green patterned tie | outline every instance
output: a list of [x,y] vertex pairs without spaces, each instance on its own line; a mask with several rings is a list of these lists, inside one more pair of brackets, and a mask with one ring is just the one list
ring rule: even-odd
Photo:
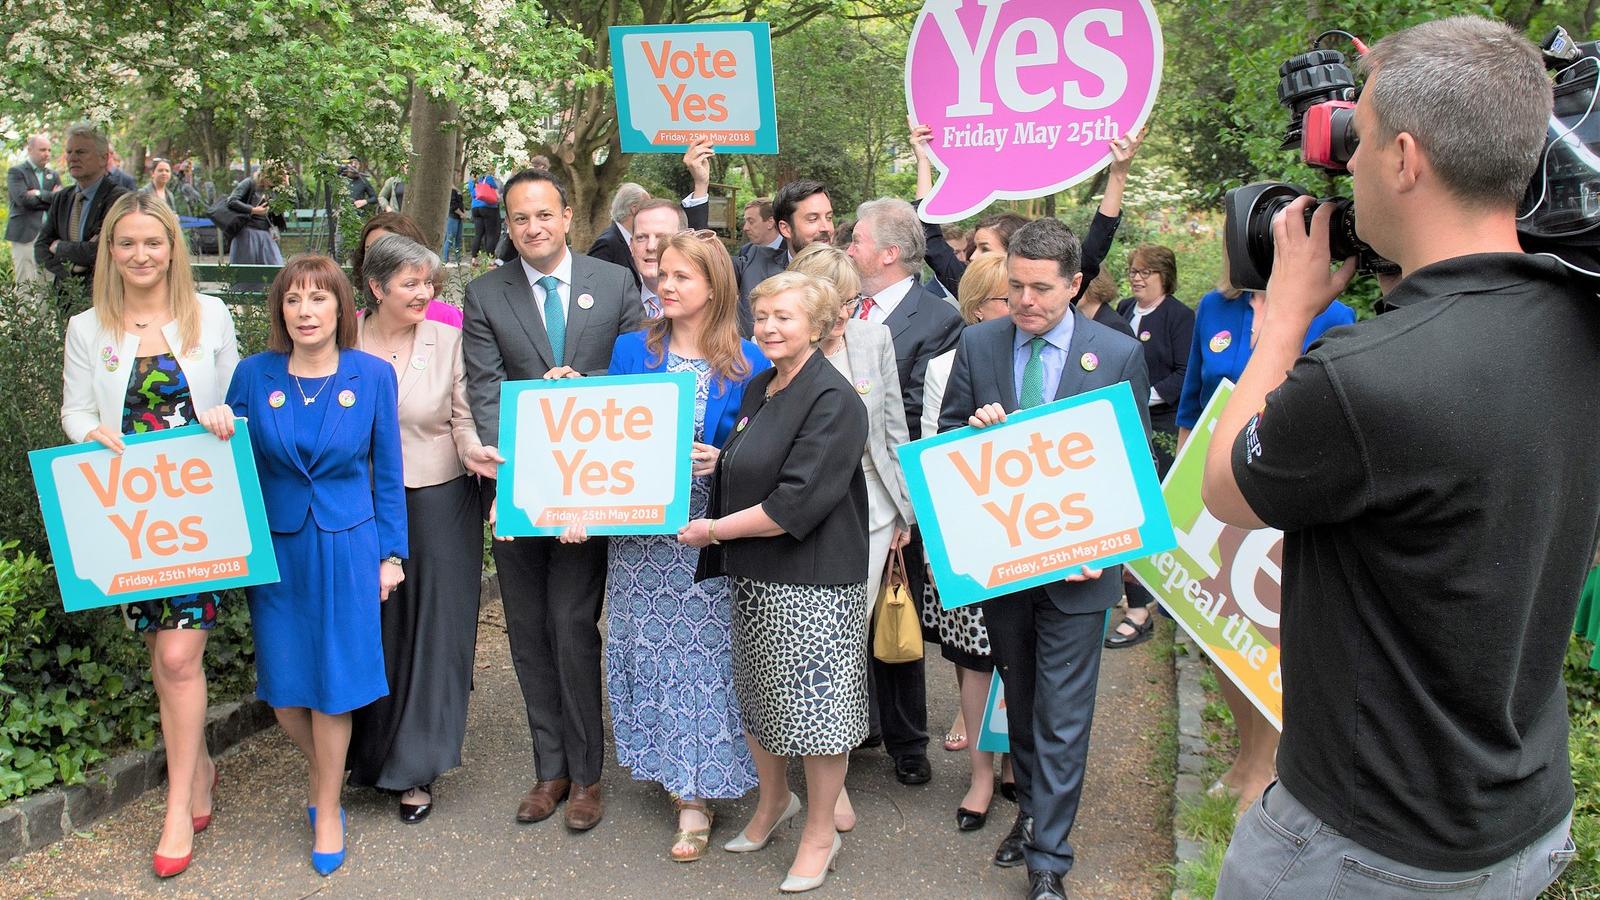
[[550,341],[554,357],[555,366],[563,365],[566,328],[566,323],[559,293],[559,280],[553,276],[547,275],[539,279],[538,283],[545,293],[543,304],[546,331]]
[[1030,408],[1044,404],[1044,368],[1042,353],[1047,341],[1042,337],[1036,336],[1029,341],[1030,355],[1024,369],[1019,399],[1021,408]]

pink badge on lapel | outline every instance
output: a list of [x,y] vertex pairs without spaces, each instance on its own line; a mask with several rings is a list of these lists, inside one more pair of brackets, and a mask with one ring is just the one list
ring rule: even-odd
[[340,392],[338,396],[338,401],[340,405],[347,408],[353,406],[356,401],[355,395],[353,391],[347,389]]
[[270,407],[277,408],[282,407],[286,401],[286,397],[283,391],[279,390],[274,390],[269,394],[268,401]]

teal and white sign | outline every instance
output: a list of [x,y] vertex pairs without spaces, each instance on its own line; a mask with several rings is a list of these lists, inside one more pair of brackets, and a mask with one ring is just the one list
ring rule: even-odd
[[710,139],[716,150],[755,154],[777,154],[778,144],[770,33],[767,23],[709,23],[685,25],[621,26],[608,28],[622,152],[683,152],[694,141]]
[[997,669],[992,672],[991,683],[982,722],[977,737],[977,746],[980,751],[998,753],[1010,753],[1010,747],[1008,717],[1003,684]]
[[124,436],[125,450],[120,456],[92,442],[29,452],[29,456],[65,611],[70,612],[118,604],[278,581],[279,575],[247,428],[241,418],[231,440],[221,441],[198,425]]
[[674,534],[687,523],[696,384],[693,372],[503,382],[501,392],[501,451],[506,461],[500,472],[496,534],[502,536],[558,536],[570,525],[583,524],[590,535]]
[[945,608],[953,608],[1061,580],[1085,566],[1106,567],[1173,548],[1175,540],[1137,406],[1128,383],[1123,382],[1008,415],[1006,423],[982,429],[967,427],[903,445],[898,450],[925,543],[926,555]]

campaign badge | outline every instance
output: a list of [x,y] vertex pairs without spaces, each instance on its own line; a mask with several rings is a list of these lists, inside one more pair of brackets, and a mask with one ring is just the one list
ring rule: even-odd
[[347,389],[340,392],[338,396],[338,401],[341,406],[348,408],[354,405],[356,398],[353,391]]
[[1080,360],[1080,364],[1084,371],[1091,372],[1098,368],[1099,362],[1097,355],[1091,352],[1083,354]]
[[273,408],[280,408],[286,403],[286,397],[284,392],[280,390],[274,390],[269,394],[268,401],[269,405]]
[[1214,335],[1210,340],[1209,345],[1210,350],[1215,353],[1219,353],[1228,348],[1231,344],[1232,338],[1229,331],[1223,330]]

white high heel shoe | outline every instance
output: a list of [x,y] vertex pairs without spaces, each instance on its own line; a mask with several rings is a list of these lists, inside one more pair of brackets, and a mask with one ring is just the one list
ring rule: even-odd
[[751,840],[743,829],[738,836],[723,845],[723,849],[730,852],[742,853],[758,851],[767,846],[778,827],[793,818],[801,810],[801,802],[797,795],[791,792],[786,810],[777,820],[767,834],[759,842]]
[[836,832],[825,866],[816,876],[799,876],[789,873],[779,887],[780,891],[787,893],[797,893],[809,891],[819,887],[824,883],[829,872],[833,870],[836,858],[842,847],[842,840]]

